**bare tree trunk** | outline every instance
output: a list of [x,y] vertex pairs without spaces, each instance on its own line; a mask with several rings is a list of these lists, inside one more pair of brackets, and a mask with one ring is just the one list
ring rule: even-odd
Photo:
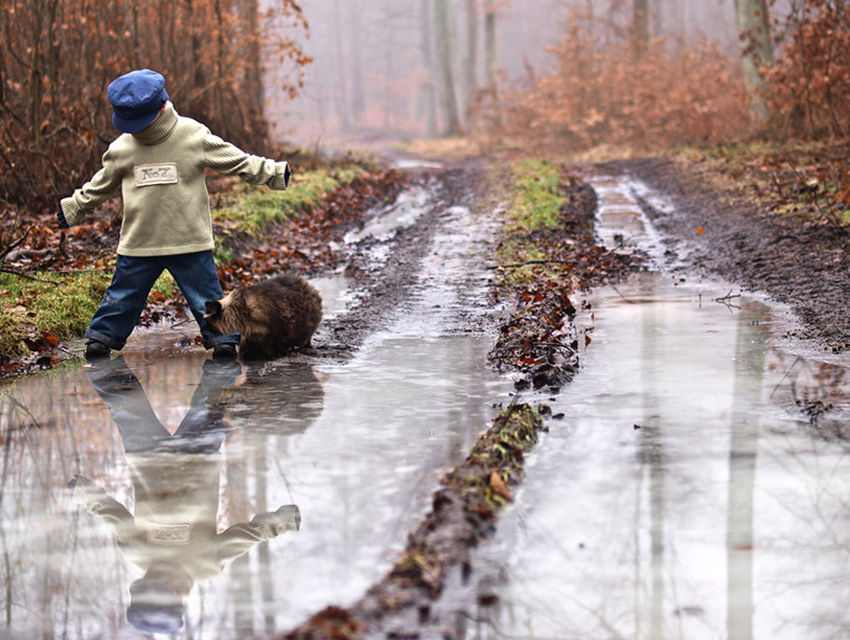
[[759,122],[763,121],[767,114],[767,107],[765,97],[762,93],[764,84],[761,69],[773,65],[773,52],[770,38],[769,15],[765,0],[735,0],[736,22],[740,38],[743,46],[742,65],[745,81],[750,97],[754,114]]
[[664,12],[662,9],[663,0],[653,0],[651,9],[652,19],[652,25],[651,36],[656,37],[661,36],[663,32],[663,22]]
[[437,123],[436,94],[434,79],[434,69],[433,58],[430,7],[430,0],[420,0],[420,23],[422,27],[421,36],[421,52],[426,75],[420,90],[426,125],[426,132],[429,137],[434,137],[438,134]]
[[349,0],[348,5],[351,10],[349,23],[352,27],[352,75],[352,110],[355,120],[359,119],[360,115],[366,110],[366,101],[364,89],[362,68],[361,49],[362,15],[363,11],[362,6],[362,0]]
[[343,131],[349,131],[350,127],[347,82],[347,69],[343,44],[343,32],[340,15],[339,0],[333,0],[333,14],[334,42],[336,62],[336,81],[334,85],[334,103],[336,112],[340,120]]
[[491,107],[493,111],[494,122],[497,126],[501,121],[499,109],[498,65],[497,58],[497,39],[496,35],[497,15],[496,0],[486,0],[485,5],[485,46],[487,81],[488,92],[491,100]]
[[449,11],[448,0],[435,0],[434,22],[437,66],[437,79],[440,96],[440,102],[444,118],[445,132],[449,135],[459,134],[461,130],[452,64],[453,59],[449,25]]
[[258,0],[244,0],[243,17],[245,30],[248,37],[248,44],[247,67],[245,71],[245,83],[251,109],[257,112],[261,118],[265,99],[262,78],[262,69],[258,9]]
[[633,42],[634,50],[636,55],[641,55],[646,51],[649,37],[649,0],[633,0]]
[[470,101],[476,90],[477,81],[476,76],[478,37],[478,19],[477,0],[465,0],[465,8],[467,32],[466,47],[466,53],[464,59],[464,71],[462,89],[462,97],[464,110],[468,110]]

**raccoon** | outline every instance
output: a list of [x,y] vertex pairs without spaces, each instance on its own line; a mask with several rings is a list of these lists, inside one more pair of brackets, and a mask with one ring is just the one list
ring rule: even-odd
[[219,334],[239,333],[242,337],[240,351],[243,358],[258,359],[273,358],[293,349],[309,346],[313,335],[322,319],[322,299],[317,290],[303,279],[294,275],[282,275],[245,288],[236,289],[220,300],[207,301],[204,318],[213,332]]

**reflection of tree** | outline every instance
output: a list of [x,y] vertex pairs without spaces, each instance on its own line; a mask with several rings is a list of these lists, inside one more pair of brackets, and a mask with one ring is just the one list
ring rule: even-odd
[[[640,437],[639,456],[640,464],[647,470],[649,478],[651,599],[649,622],[649,638],[662,638],[664,623],[664,535],[666,511],[665,491],[664,444],[660,407],[663,384],[658,379],[658,360],[657,347],[659,328],[658,305],[644,305],[641,310],[641,381],[643,385],[644,414]],[[660,280],[655,277],[641,279],[641,299],[656,299]],[[639,527],[635,527],[636,549],[639,550]],[[636,513],[640,512],[640,492],[637,497]],[[641,631],[641,621],[638,617],[636,628]],[[635,608],[636,615],[640,616],[641,606]],[[636,562],[640,562],[640,554],[636,553]],[[635,586],[640,589],[640,581],[636,581]]]
[[107,405],[120,433],[133,480],[135,499],[134,513],[86,478],[77,475],[69,486],[73,488],[75,501],[100,518],[113,530],[119,548],[131,562],[145,571],[144,577],[132,583],[128,618],[136,627],[153,632],[170,632],[182,627],[183,600],[196,582],[214,577],[229,563],[243,555],[260,542],[299,528],[300,514],[296,505],[285,505],[272,512],[264,512],[245,522],[231,526],[221,533],[217,531],[220,472],[220,448],[228,431],[216,399],[222,388],[232,385],[241,369],[238,363],[205,362],[201,381],[192,399],[189,410],[173,436],[156,416],[139,381],[121,357],[89,369],[89,377],[96,391]]
[[745,640],[753,637],[753,547],[754,492],[759,431],[758,410],[760,406],[764,376],[767,333],[762,322],[768,314],[767,308],[757,303],[744,302],[739,317],[736,347],[734,391],[731,421],[731,438],[729,458],[728,505],[727,522],[727,621],[728,637]]
[[816,437],[831,442],[843,443],[845,447],[850,443],[850,426],[841,416],[833,417],[831,413],[835,407],[844,404],[847,368],[829,363],[807,360],[799,356],[786,368],[781,381],[773,393],[778,394],[780,401],[790,406],[795,406],[807,417],[809,430]]

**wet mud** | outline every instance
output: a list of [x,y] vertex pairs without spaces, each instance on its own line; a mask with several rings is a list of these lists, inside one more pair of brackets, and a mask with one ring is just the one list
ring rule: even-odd
[[733,191],[722,192],[712,187],[710,178],[681,163],[658,159],[644,159],[612,163],[603,167],[606,172],[636,177],[665,195],[674,205],[674,209],[664,210],[647,201],[641,202],[652,222],[667,237],[669,258],[686,259],[686,269],[719,275],[749,291],[765,291],[772,299],[792,306],[804,324],[797,333],[803,338],[816,340],[829,350],[840,352],[850,349],[850,229],[796,216],[766,213]]

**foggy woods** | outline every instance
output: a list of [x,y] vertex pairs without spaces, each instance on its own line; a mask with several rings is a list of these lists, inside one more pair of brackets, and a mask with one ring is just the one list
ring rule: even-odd
[[712,0],[704,3],[687,0],[541,0],[522,2],[499,0],[423,0],[402,3],[379,0],[302,4],[312,34],[304,49],[316,62],[306,69],[304,90],[294,102],[274,101],[266,107],[271,120],[306,144],[322,139],[392,138],[455,134],[459,127],[467,133],[530,141],[543,139],[572,148],[605,143],[658,147],[671,143],[729,142],[766,129],[783,137],[841,135],[846,125],[836,106],[845,94],[848,3],[843,1]]
[[186,0],[174,3],[55,0],[4,0],[0,33],[0,195],[7,203],[48,202],[89,176],[113,134],[104,95],[108,81],[130,68],[148,66],[166,74],[178,110],[205,122],[226,137],[259,153],[269,153],[271,141],[310,144],[323,141],[470,134],[484,144],[541,144],[579,150],[603,143],[645,148],[684,143],[730,142],[764,130],[783,137],[845,136],[848,123],[845,106],[850,89],[849,8],[846,0],[713,0],[707,3],[688,0],[539,0],[524,2],[501,0],[334,0],[296,3],[292,0]]

